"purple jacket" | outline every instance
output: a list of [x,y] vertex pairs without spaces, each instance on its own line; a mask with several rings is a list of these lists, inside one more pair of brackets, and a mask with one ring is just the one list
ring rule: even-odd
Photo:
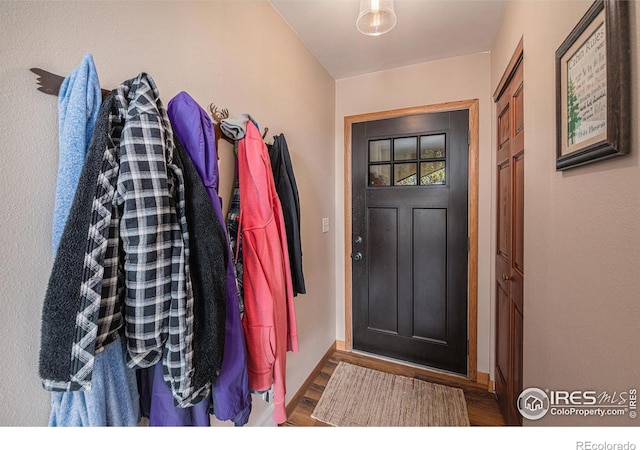
[[[229,251],[227,269],[227,307],[224,354],[220,375],[212,387],[211,401],[215,417],[220,421],[232,420],[236,426],[246,425],[251,409],[251,393],[249,388],[244,335],[242,329],[238,295],[231,251]],[[183,91],[176,95],[168,104],[168,114],[174,132],[184,146],[202,180],[214,208],[216,215],[222,226],[226,228],[220,199],[218,195],[219,175],[215,136],[211,119],[189,94]],[[227,246],[229,241],[227,236]]]

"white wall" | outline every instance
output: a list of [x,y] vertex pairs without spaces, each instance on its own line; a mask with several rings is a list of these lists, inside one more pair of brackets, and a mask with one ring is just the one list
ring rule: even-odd
[[[524,387],[565,390],[623,391],[638,386],[640,378],[640,341],[637,336],[640,319],[640,296],[638,289],[640,258],[640,206],[639,121],[638,60],[640,8],[637,2],[629,2],[631,25],[632,142],[630,155],[562,172],[555,171],[555,51],[591,5],[590,1],[516,1],[507,3],[502,25],[491,53],[491,87],[495,89],[519,40],[524,38],[525,199]],[[526,425],[638,425],[628,417],[604,418],[558,417],[547,414],[544,419]]]
[[491,259],[489,242],[491,217],[491,139],[490,56],[487,52],[415,65],[348,78],[336,80],[335,154],[336,184],[335,198],[337,223],[336,227],[341,237],[336,240],[336,290],[337,306],[336,311],[337,335],[339,340],[345,340],[345,324],[344,219],[344,117],[354,115],[417,106],[431,105],[460,100],[479,99],[479,237],[478,305],[478,372],[490,373],[490,273]]
[[[0,277],[0,425],[27,426],[46,426],[49,412],[49,395],[41,386],[38,376],[39,333],[42,303],[51,266],[51,227],[57,168],[57,98],[36,91],[36,77],[28,68],[39,67],[64,76],[72,71],[87,52],[93,54],[102,86],[109,89],[145,70],[155,79],[165,104],[181,90],[189,92],[205,109],[211,102],[230,111],[231,116],[250,112],[263,128],[269,126],[269,137],[284,132],[290,149],[300,193],[302,224],[302,244],[307,293],[296,298],[300,354],[289,354],[287,376],[289,401],[335,339],[335,254],[335,227],[328,235],[321,232],[321,217],[334,219],[334,160],[331,150],[334,137],[335,83],[268,2],[0,2],[0,6],[0,132],[2,139],[0,146],[0,198],[3,206],[2,219]],[[221,141],[222,196],[227,205],[233,177],[233,159],[230,145]]]

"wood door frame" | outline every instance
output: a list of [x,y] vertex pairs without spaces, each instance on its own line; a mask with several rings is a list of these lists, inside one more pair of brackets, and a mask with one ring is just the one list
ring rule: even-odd
[[515,73],[517,66],[522,62],[524,50],[523,45],[523,38],[521,38],[518,43],[514,52],[502,76],[494,93],[493,97],[494,103],[497,102],[498,99],[503,93]]
[[469,345],[467,379],[477,381],[477,310],[478,288],[478,210],[479,150],[479,99],[470,99],[439,104],[399,109],[349,116],[344,117],[344,178],[345,252],[344,256],[345,270],[345,351],[353,351],[352,322],[352,268],[351,264],[352,216],[352,191],[351,187],[352,177],[352,161],[351,130],[354,123],[401,117],[429,113],[434,113],[461,110],[469,110],[468,199],[468,227],[469,241],[468,264],[468,337]]

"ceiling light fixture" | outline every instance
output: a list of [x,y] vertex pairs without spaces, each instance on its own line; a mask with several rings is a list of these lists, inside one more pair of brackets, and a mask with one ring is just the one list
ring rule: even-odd
[[358,30],[365,35],[378,36],[388,32],[393,29],[396,23],[396,13],[395,15],[393,0],[360,0],[360,9],[356,24]]

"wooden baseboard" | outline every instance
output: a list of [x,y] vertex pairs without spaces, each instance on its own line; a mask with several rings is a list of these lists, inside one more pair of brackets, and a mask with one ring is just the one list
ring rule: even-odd
[[488,387],[490,379],[490,378],[488,373],[481,372],[477,372],[477,383]]
[[346,345],[345,341],[338,341],[338,340],[335,342],[335,346],[336,350],[341,351],[346,351]]
[[494,381],[490,379],[490,375],[488,373],[478,372],[477,375],[477,383],[486,386],[487,390],[490,392],[494,392],[495,390],[495,386]]
[[[297,391],[290,401],[286,404],[286,413],[288,417],[291,414],[295,408],[295,406],[300,398],[302,397],[318,374],[319,374],[326,362],[337,349],[339,350],[338,346],[340,341],[336,341],[329,348],[313,370],[302,385]],[[342,344],[344,345],[344,341]]]

